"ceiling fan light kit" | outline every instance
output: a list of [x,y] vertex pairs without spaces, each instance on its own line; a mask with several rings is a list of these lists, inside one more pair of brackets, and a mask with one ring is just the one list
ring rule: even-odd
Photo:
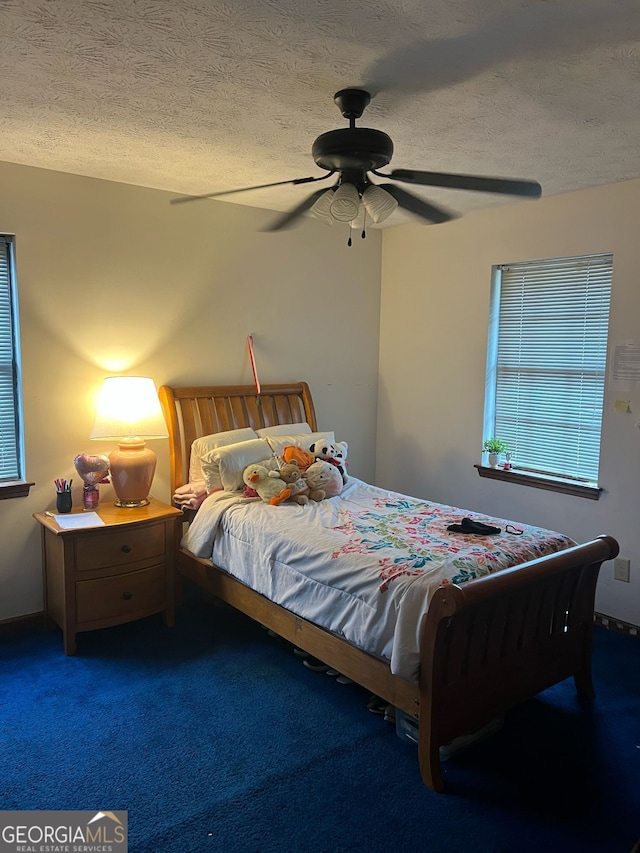
[[387,219],[398,207],[398,201],[379,185],[370,184],[360,196],[357,188],[352,184],[342,184],[336,189],[330,189],[323,193],[310,210],[312,214],[326,224],[331,225],[337,222],[348,223],[352,229],[362,229],[365,237],[365,229],[367,221],[377,224]]
[[457,218],[455,214],[391,183],[375,184],[370,176],[422,186],[436,186],[441,188],[538,198],[542,195],[540,183],[533,181],[399,169],[384,174],[379,171],[390,163],[393,153],[393,142],[387,134],[376,129],[356,127],[355,123],[372,99],[367,90],[348,88],[335,93],[334,100],[344,118],[349,121],[349,127],[326,132],[317,137],[312,146],[312,156],[317,166],[326,171],[324,175],[290,180],[194,196],[185,196],[170,200],[172,204],[287,184],[299,184],[325,180],[338,173],[338,182],[328,191],[318,190],[276,220],[264,230],[271,232],[283,230],[296,224],[307,211],[329,224],[336,222],[349,222],[351,227],[368,217],[374,225],[383,222],[399,207],[430,224],[442,223]]

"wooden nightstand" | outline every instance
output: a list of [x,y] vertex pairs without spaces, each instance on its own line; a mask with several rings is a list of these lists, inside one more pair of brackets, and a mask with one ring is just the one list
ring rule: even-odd
[[173,626],[175,618],[175,600],[174,583],[177,542],[177,520],[182,517],[182,511],[151,498],[149,506],[138,508],[120,508],[109,502],[102,503],[97,513],[105,524],[99,527],[75,530],[61,530],[53,518],[43,513],[35,513],[34,517],[42,526],[44,609],[48,623],[52,621],[62,628],[65,654],[72,655],[76,653],[76,633],[111,626],[163,612],[166,625]]

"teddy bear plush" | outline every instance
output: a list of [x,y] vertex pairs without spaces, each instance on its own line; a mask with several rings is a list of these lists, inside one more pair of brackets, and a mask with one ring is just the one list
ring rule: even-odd
[[302,476],[299,465],[295,462],[290,462],[282,465],[279,470],[280,477],[287,485],[291,492],[290,500],[300,505],[305,505],[309,503],[309,488],[306,481]]
[[246,467],[243,473],[243,481],[245,485],[255,490],[260,498],[265,502],[274,505],[279,505],[291,496],[291,490],[285,481],[281,479],[279,471],[267,469],[263,464],[253,464]]
[[339,442],[335,442],[335,455],[333,458],[333,462],[339,470],[343,479],[343,484],[346,484],[348,478],[347,475],[347,461],[348,443],[344,440]]
[[310,445],[310,452],[316,460],[323,460],[329,462],[338,468],[344,484],[347,482],[346,465],[346,458],[348,447],[347,442],[340,442],[332,443],[324,441],[316,441]]
[[327,461],[322,460],[318,460],[307,468],[305,476],[306,481],[309,488],[309,496],[311,500],[318,501],[335,496],[341,493],[343,486],[342,478],[336,466]]

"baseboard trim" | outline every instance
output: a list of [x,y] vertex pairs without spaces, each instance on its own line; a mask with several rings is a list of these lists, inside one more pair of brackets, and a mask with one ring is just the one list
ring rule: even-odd
[[11,618],[4,620],[0,620],[0,636],[4,635],[15,634],[36,629],[45,630],[45,615],[43,611],[33,613]]
[[595,611],[594,616],[594,623],[608,630],[632,636],[636,636],[640,635],[640,627],[601,613]]

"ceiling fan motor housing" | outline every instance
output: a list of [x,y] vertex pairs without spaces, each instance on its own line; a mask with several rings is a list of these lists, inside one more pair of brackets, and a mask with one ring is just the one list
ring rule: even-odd
[[393,144],[391,138],[382,131],[366,128],[345,128],[327,132],[319,136],[314,142],[312,148],[312,155],[316,164],[321,168],[333,171],[339,171],[345,169],[358,169],[366,172],[386,166],[391,160],[393,153]]

